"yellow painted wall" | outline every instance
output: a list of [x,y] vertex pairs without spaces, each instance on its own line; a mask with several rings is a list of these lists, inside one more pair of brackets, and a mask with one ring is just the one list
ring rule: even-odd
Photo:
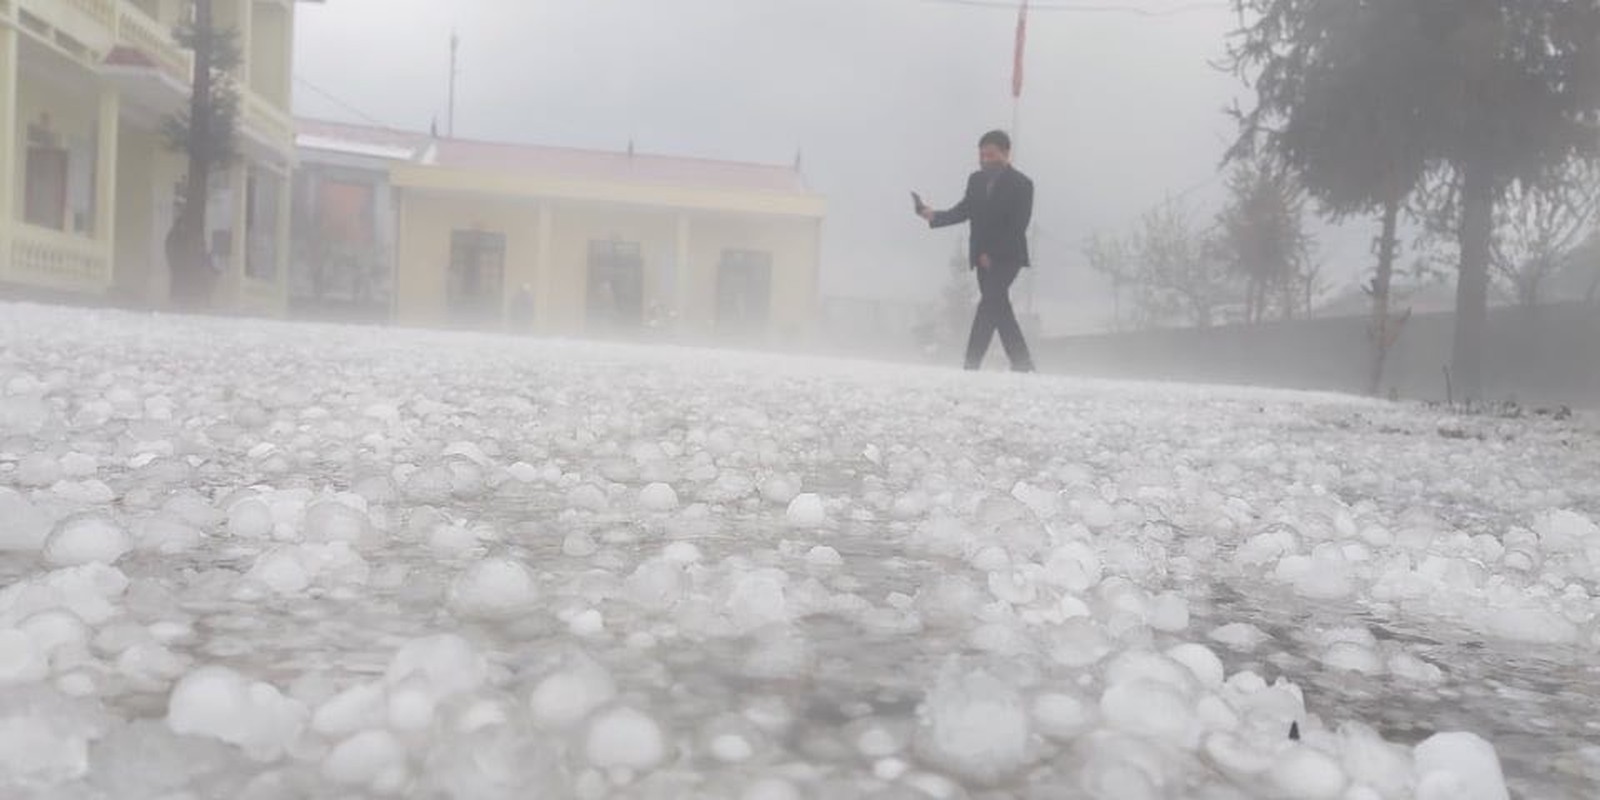
[[18,182],[12,177],[7,177],[20,169],[19,155],[16,140],[19,116],[16,101],[20,89],[17,68],[19,61],[20,40],[16,29],[0,24],[0,276],[8,269],[10,257],[9,228],[14,218],[20,216],[20,198],[17,194]]
[[249,57],[250,62],[249,77],[251,89],[281,108],[288,108],[290,70],[286,57],[289,53],[284,43],[289,36],[288,16],[283,7],[272,3],[253,3],[252,8],[252,19],[250,28]]
[[536,201],[504,201],[416,192],[400,193],[400,220],[397,247],[396,321],[408,324],[437,326],[450,324],[447,296],[452,231],[477,230],[504,234],[506,246],[504,266],[506,287],[502,298],[508,303],[516,287],[526,282],[539,286],[537,277],[539,210]]
[[[234,31],[242,35],[248,27],[249,18],[246,12],[250,0],[213,0],[213,19],[216,26],[221,29]],[[241,40],[240,44],[243,49],[243,53],[248,60],[249,52],[246,40]]]
[[778,218],[749,215],[695,215],[691,217],[690,264],[694,280],[685,319],[687,331],[692,335],[709,336],[716,330],[716,287],[719,266],[725,249],[742,249],[770,252],[772,257],[771,335],[788,339],[808,333],[817,311],[817,277],[819,234],[819,220],[803,218]]
[[[1,121],[0,144],[9,144],[9,168],[0,173],[0,191],[10,194],[12,215],[20,222],[25,208],[27,128],[48,113],[51,130],[74,146],[73,156],[93,159],[81,168],[93,169],[96,161],[115,172],[114,196],[98,209],[94,197],[85,198],[101,234],[109,236],[110,282],[118,300],[140,304],[164,304],[168,289],[163,240],[168,226],[173,189],[186,168],[182,156],[168,151],[160,134],[129,123],[129,100],[102,96],[102,83],[89,71],[68,67],[54,56],[11,66],[10,52],[0,52],[0,67],[17,80],[15,118]],[[286,108],[290,101],[292,4],[256,3],[251,0],[218,0],[215,7],[220,25],[240,30],[249,59],[264,65],[256,81],[263,95]],[[226,218],[236,233],[230,273],[222,277],[217,295],[218,310],[281,315],[284,309],[284,274],[288,246],[286,209],[279,242],[280,258],[279,279],[273,283],[248,281],[241,276],[244,252],[242,167],[235,169],[235,204],[212,219],[212,229]],[[138,0],[129,5],[169,25],[175,22],[188,6],[188,0]],[[124,118],[101,139],[95,135],[102,104],[114,114],[120,105]],[[67,285],[57,281],[52,288],[98,292],[103,286]],[[83,246],[63,239],[62,251],[71,254]],[[261,34],[249,37],[256,22],[264,20]],[[19,280],[34,282],[38,275],[18,276]]]
[[[113,257],[113,278],[117,296],[134,302],[149,303],[162,301],[167,295],[167,272],[163,252],[164,230],[158,232],[157,178],[170,185],[178,179],[171,169],[172,158],[166,154],[161,137],[154,132],[123,125],[119,133],[116,236]],[[171,203],[169,189],[166,202]]]
[[[447,278],[452,230],[482,230],[506,235],[504,302],[509,303],[523,282],[534,287],[536,303],[535,329],[545,334],[578,335],[587,333],[588,250],[592,241],[613,239],[639,243],[644,263],[645,305],[679,309],[679,281],[687,274],[687,311],[680,310],[679,332],[690,338],[708,338],[715,333],[716,279],[724,248],[759,250],[773,254],[772,336],[791,339],[808,333],[816,314],[819,220],[813,218],[700,213],[576,201],[549,200],[551,232],[546,265],[540,265],[540,201],[401,190],[396,320],[402,324],[448,325]],[[678,265],[678,220],[685,212],[689,218],[689,264]]]
[[163,4],[160,0],[129,0],[130,3],[146,15],[155,20],[165,20]]
[[28,126],[39,124],[44,115],[48,115],[50,130],[62,138],[62,143],[70,146],[75,141],[86,144],[92,153],[97,144],[95,133],[99,107],[99,89],[86,75],[82,81],[44,78],[22,69],[18,86],[17,117],[14,133],[16,150],[15,173],[11,178],[17,220],[23,219],[26,211],[25,203],[27,134]]
[[[187,0],[127,0],[131,4],[150,18],[174,27],[180,22],[187,10]],[[218,6],[224,5],[219,2]]]
[[552,215],[551,279],[541,311],[547,326],[538,326],[540,330],[577,334],[586,332],[588,293],[589,249],[591,241],[612,239],[639,244],[643,260],[644,306],[647,311],[653,303],[673,306],[674,283],[669,283],[676,246],[676,215],[669,211],[556,202]]
[[461,193],[479,197],[523,198],[551,197],[573,202],[624,204],[667,210],[712,211],[821,218],[826,210],[823,200],[814,195],[779,192],[758,192],[700,188],[677,185],[624,183],[570,178],[540,178],[514,172],[493,173],[444,168],[421,164],[396,164],[391,171],[391,181],[396,187]]

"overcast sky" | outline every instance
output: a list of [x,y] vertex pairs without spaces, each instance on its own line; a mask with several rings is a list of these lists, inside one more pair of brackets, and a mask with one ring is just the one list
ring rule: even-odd
[[[632,139],[641,152],[790,163],[801,150],[807,181],[830,201],[824,248],[824,294],[920,298],[937,294],[959,233],[930,233],[910,214],[907,190],[918,189],[937,206],[954,202],[976,160],[976,138],[989,127],[1011,127],[1010,75],[1016,11],[926,0],[334,0],[298,6],[296,111],[301,114],[424,130],[436,116],[444,127],[451,28],[462,38],[455,133],[464,137],[621,149]],[[1037,181],[1038,294],[1069,305],[1082,324],[1107,303],[1078,252],[1083,238],[1095,229],[1124,229],[1165,196],[1186,191],[1198,214],[1209,219],[1223,196],[1215,168],[1233,130],[1222,110],[1243,91],[1236,79],[1215,69],[1235,20],[1224,5],[1163,17],[1037,10],[1030,16],[1026,83],[1018,141],[1017,164]],[[1347,283],[1366,263],[1364,230],[1326,235],[1322,258]],[[1107,4],[1158,10],[1195,5],[1187,0],[1107,0]]]

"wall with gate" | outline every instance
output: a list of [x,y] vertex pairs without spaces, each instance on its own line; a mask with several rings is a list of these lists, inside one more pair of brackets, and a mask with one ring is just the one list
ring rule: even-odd
[[[1372,347],[1366,318],[1336,318],[1224,327],[1207,330],[1167,330],[1045,340],[1035,347],[1041,366],[1049,371],[1109,377],[1255,385],[1355,393],[1365,393]],[[1507,307],[1491,309],[1485,368],[1485,399],[1514,400],[1527,405],[1600,408],[1600,304],[1571,303],[1530,308]],[[1446,398],[1445,366],[1450,362],[1453,314],[1413,315],[1389,356],[1382,391],[1408,399],[1441,400]]]

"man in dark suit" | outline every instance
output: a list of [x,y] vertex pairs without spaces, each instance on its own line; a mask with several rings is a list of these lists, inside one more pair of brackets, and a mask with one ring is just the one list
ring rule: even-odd
[[970,268],[976,270],[981,296],[971,331],[965,362],[965,369],[978,370],[997,331],[1014,372],[1033,372],[1034,366],[1010,300],[1009,291],[1021,269],[1031,265],[1026,234],[1031,219],[1034,191],[1033,182],[1010,164],[1011,140],[1004,131],[987,132],[980,141],[980,170],[970,177],[963,200],[949,210],[936,211],[917,198],[916,211],[933,229],[970,222],[969,245]]

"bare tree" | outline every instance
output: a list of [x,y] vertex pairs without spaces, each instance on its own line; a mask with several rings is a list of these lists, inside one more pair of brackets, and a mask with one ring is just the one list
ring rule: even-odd
[[1092,270],[1108,278],[1111,282],[1114,308],[1113,330],[1121,331],[1123,327],[1122,297],[1125,289],[1136,283],[1137,278],[1133,248],[1128,241],[1115,235],[1097,232],[1088,239],[1083,248],[1083,253]]
[[[1491,276],[1504,295],[1526,309],[1540,304],[1545,281],[1564,271],[1581,252],[1600,221],[1600,168],[1585,160],[1575,160],[1564,170],[1543,178],[1539,183],[1514,182],[1496,205],[1490,248]],[[1430,179],[1418,193],[1416,214],[1425,224],[1422,242],[1437,266],[1453,264],[1460,261],[1458,227],[1460,218],[1461,180],[1452,174],[1439,174]]]
[[1325,260],[1312,258],[1308,252],[1304,260],[1304,266],[1301,272],[1299,284],[1303,295],[1303,312],[1306,318],[1313,316],[1318,299],[1323,296],[1328,289],[1328,283],[1323,277],[1326,266]]
[[1588,251],[1590,259],[1589,264],[1591,275],[1590,281],[1584,295],[1584,303],[1589,304],[1595,304],[1600,298],[1600,235],[1597,235]]
[[1195,229],[1188,213],[1178,201],[1170,200],[1146,214],[1132,243],[1138,263],[1139,307],[1142,320],[1148,325],[1178,315],[1196,328],[1209,328],[1216,322],[1219,309],[1237,297],[1237,287],[1219,247],[1209,232]]
[[1507,194],[1497,213],[1498,221],[1491,261],[1495,274],[1522,307],[1532,307],[1540,304],[1542,283],[1565,267],[1594,229],[1600,214],[1600,173],[1584,161],[1574,166],[1574,173],[1568,179],[1545,186],[1515,185]]

